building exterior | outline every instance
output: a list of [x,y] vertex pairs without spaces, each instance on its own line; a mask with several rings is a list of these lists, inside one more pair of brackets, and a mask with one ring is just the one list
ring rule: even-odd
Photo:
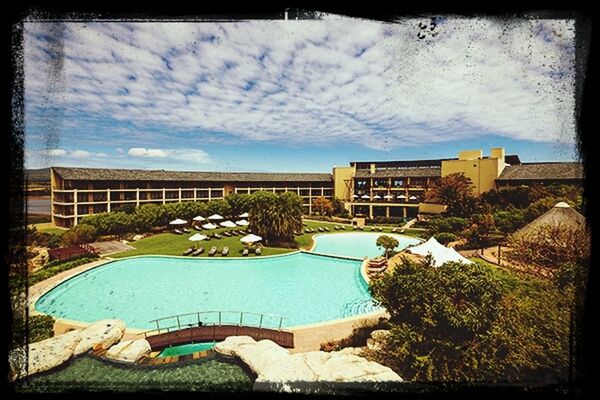
[[205,201],[223,198],[234,193],[252,193],[263,190],[279,193],[291,191],[302,197],[305,210],[309,215],[312,211],[312,201],[317,197],[336,198],[342,200],[352,216],[413,218],[420,214],[433,214],[443,212],[444,206],[424,203],[425,192],[442,177],[454,173],[461,173],[470,178],[473,184],[474,196],[488,191],[523,185],[560,183],[569,184],[583,184],[583,169],[580,163],[522,163],[517,155],[505,155],[504,148],[492,148],[489,156],[484,157],[482,150],[460,151],[458,158],[426,160],[351,162],[349,166],[333,167],[332,173],[259,173],[229,172],[196,172],[52,167],[51,171],[52,207],[52,219],[55,226],[68,227],[75,225],[86,215],[117,210],[124,205],[189,201]]
[[252,193],[263,190],[278,193],[291,191],[301,196],[306,213],[311,213],[313,199],[321,196],[329,198],[333,197],[333,181],[330,173],[254,173],[222,172],[192,172],[153,170],[135,170],[52,167],[51,172],[51,185],[52,221],[56,226],[69,227],[76,225],[87,215],[105,212],[115,211],[128,204],[138,205],[151,203],[162,204],[169,202],[196,201],[208,201],[214,199],[221,199],[233,193]]

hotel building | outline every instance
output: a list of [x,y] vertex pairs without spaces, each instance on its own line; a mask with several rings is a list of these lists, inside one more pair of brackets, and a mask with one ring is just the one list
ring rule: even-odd
[[487,191],[523,185],[560,183],[571,184],[583,184],[583,169],[580,163],[522,163],[517,155],[505,155],[504,148],[492,148],[489,156],[484,157],[481,150],[460,151],[458,158],[428,160],[353,162],[347,167],[333,167],[332,173],[254,173],[232,172],[186,172],[155,170],[137,170],[51,167],[52,211],[52,221],[56,226],[69,227],[78,224],[83,217],[91,214],[114,211],[128,204],[140,205],[144,204],[221,199],[233,193],[252,193],[263,190],[278,193],[291,191],[301,196],[306,214],[312,213],[312,202],[316,197],[339,198],[352,215],[362,214],[371,217],[415,217],[420,213],[440,213],[444,206],[423,203],[425,191],[443,176],[453,173],[462,173],[471,179],[475,196]]

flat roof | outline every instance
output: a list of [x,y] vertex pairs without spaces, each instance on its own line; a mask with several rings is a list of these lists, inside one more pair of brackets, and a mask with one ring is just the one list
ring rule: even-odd
[[194,181],[221,182],[332,182],[332,175],[327,173],[268,173],[246,172],[210,172],[154,170],[124,169],[83,168],[63,167],[52,167],[52,169],[65,180],[108,181]]

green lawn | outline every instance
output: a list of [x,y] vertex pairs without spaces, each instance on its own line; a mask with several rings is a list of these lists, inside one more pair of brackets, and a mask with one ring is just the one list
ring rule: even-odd
[[[136,249],[111,255],[114,258],[119,258],[140,255],[181,255],[189,247],[195,244],[187,239],[197,231],[193,230],[189,234],[179,235],[171,233],[165,233],[159,234],[137,241],[128,243]],[[219,252],[226,246],[230,248],[229,256],[241,256],[244,247],[240,240],[241,236],[236,236],[232,237],[224,237],[218,240],[213,239],[197,242],[197,246],[204,246],[205,252],[198,257],[208,257],[207,253],[213,245],[218,247],[219,253],[214,257],[222,257]],[[312,244],[311,238],[314,233],[307,234],[303,234],[296,237],[296,241],[299,248],[304,249],[308,249]],[[284,248],[262,247],[262,255],[272,255],[281,254],[298,250],[293,248]],[[337,233],[333,228],[337,223],[306,221],[306,228],[328,227],[331,230],[327,233]],[[231,229],[222,228],[214,230],[201,232],[221,233]],[[386,227],[383,232],[389,232],[392,228]],[[347,226],[346,232],[353,229]],[[251,254],[247,257],[257,257]],[[366,228],[367,232],[371,228]]]
[[486,267],[492,272],[494,276],[500,280],[504,289],[510,292],[517,290],[522,290],[524,293],[532,295],[545,289],[547,282],[535,278],[518,275],[506,268],[498,266],[476,257],[472,257],[470,260]]
[[61,235],[68,230],[64,229],[63,229],[55,227],[51,222],[47,222],[49,223],[43,223],[33,224],[29,226],[32,227],[36,227],[37,231],[39,232],[43,232],[60,235]]

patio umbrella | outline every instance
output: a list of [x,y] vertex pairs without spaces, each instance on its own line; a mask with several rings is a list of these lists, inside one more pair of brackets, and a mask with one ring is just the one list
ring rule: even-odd
[[207,236],[197,233],[193,235],[187,240],[194,241],[199,241],[204,240],[208,237]]
[[210,220],[222,220],[223,218],[223,217],[217,214],[214,214],[210,216],[207,218]]
[[248,221],[244,220],[238,220],[240,221],[236,221],[235,224],[241,226],[245,226],[249,225]]
[[404,199],[408,198],[404,195],[403,195],[396,196],[400,199]]
[[204,221],[205,219],[205,218],[201,216],[197,216],[192,219],[195,221]]
[[382,198],[378,195],[373,196],[373,199],[380,199]]
[[356,198],[361,197],[355,194],[352,195],[353,198]]
[[182,225],[187,223],[187,221],[180,219],[176,219],[172,221],[168,224],[175,225]]
[[386,195],[382,198],[389,199],[391,199],[395,196],[391,195]]
[[230,228],[235,227],[236,227],[236,224],[231,221],[227,221],[220,223],[221,226]]
[[362,197],[361,195],[361,198],[365,199],[369,199],[371,198],[367,195],[363,195]]
[[244,243],[252,243],[257,242],[262,240],[262,237],[253,234],[249,234],[241,238],[240,241]]
[[418,198],[416,197],[413,195],[414,196],[410,196],[409,199],[410,200],[415,200]]
[[249,216],[250,215],[246,212],[243,213],[238,216],[241,218],[248,218]]
[[217,228],[217,226],[211,223],[208,223],[201,226],[204,228],[207,229],[213,229]]

